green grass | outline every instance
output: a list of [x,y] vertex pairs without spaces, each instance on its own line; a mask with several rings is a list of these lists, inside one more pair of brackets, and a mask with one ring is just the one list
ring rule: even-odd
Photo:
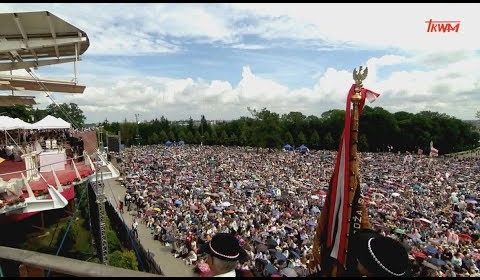
[[90,232],[82,226],[84,221],[84,219],[82,218],[78,218],[78,220],[74,222],[74,227],[75,225],[77,234],[75,243],[74,248],[75,251],[86,253],[93,253],[94,249],[91,244],[91,237],[92,239]]
[[[99,259],[96,255],[96,251],[91,242],[92,237],[91,232],[84,227],[85,219],[82,215],[88,216],[88,211],[86,202],[82,201],[79,206],[79,211],[77,217],[72,223],[70,230],[74,233],[74,241],[73,248],[65,256],[73,258],[96,263],[100,263]],[[57,241],[61,240],[61,236],[59,237],[62,228],[67,226],[71,218],[72,217],[60,218],[57,224],[54,224],[46,228],[43,234],[39,237],[34,237],[30,238],[20,246],[24,249],[41,252],[49,254],[56,254],[59,245]],[[136,257],[134,253],[124,248],[111,224],[109,219],[106,219],[106,228],[108,236],[110,251],[109,258],[115,249],[116,250],[129,256],[129,258],[133,264],[126,265],[122,265],[122,267],[129,268],[134,265],[138,270]],[[80,196],[85,189],[80,190],[76,190]],[[80,210],[85,207],[84,211]]]
[[[45,233],[49,234],[43,234],[39,237],[29,239],[22,245],[23,249],[42,252],[51,253],[55,254],[58,248],[57,239],[58,241],[58,236],[62,227],[67,225],[71,217],[66,217],[68,218],[63,218],[58,221],[58,224],[55,224],[45,229]],[[82,226],[84,219],[79,217],[78,220],[73,221],[70,230],[74,230],[76,232],[75,243],[72,252],[77,252],[85,254],[91,254],[95,251],[91,244],[91,236],[89,231]],[[53,234],[53,240],[50,248],[49,246],[51,239]],[[58,226],[57,230],[54,229]]]
[[[43,234],[39,237],[35,237],[29,238],[23,245],[22,243],[22,248],[27,250],[38,251],[42,251],[47,250],[52,239],[52,235],[54,235],[51,247],[56,248],[56,241],[61,228],[68,223],[69,218],[63,218],[58,221],[58,223],[50,226],[45,229],[45,234]],[[55,231],[55,229],[58,224],[58,229]]]

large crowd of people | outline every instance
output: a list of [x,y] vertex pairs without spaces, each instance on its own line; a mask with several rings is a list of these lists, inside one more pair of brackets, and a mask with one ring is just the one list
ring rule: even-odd
[[[182,259],[203,275],[208,275],[209,269],[199,249],[204,244],[208,243],[217,232],[230,233],[236,236],[247,255],[239,263],[238,269],[252,271],[254,275],[270,276],[274,275],[305,276],[315,234],[316,220],[320,214],[326,195],[336,155],[336,151],[311,151],[305,154],[301,153],[243,147],[197,146],[188,145],[168,147],[157,145],[127,148],[118,156],[126,190],[125,208],[136,216],[136,222],[143,223],[151,229],[152,237],[162,245],[171,247],[173,256]],[[480,260],[479,247],[480,219],[478,202],[480,187],[480,166],[478,160],[440,157],[432,158],[422,155],[387,153],[361,153],[360,158],[361,190],[369,211],[370,222],[374,230],[403,243],[410,255],[412,276],[479,276]]]

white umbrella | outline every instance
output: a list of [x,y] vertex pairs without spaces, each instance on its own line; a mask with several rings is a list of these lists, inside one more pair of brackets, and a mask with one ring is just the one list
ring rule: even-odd
[[390,195],[393,197],[399,197],[400,195],[401,194],[395,192]]
[[429,220],[424,218],[419,218],[418,221],[420,221],[424,222],[428,224],[429,224],[433,223]]
[[221,206],[226,207],[232,206],[231,205],[231,203],[229,202],[223,202],[222,201]]

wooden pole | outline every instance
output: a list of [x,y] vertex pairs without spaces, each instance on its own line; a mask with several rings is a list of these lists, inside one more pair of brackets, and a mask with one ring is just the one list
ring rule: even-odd
[[[353,205],[355,194],[360,186],[359,164],[358,155],[358,142],[359,120],[359,104],[362,99],[361,92],[363,86],[362,82],[366,77],[368,73],[368,67],[362,74],[362,68],[361,66],[358,73],[355,68],[353,73],[353,77],[355,81],[355,92],[351,98],[352,105],[351,112],[350,139],[350,167],[349,165],[350,173],[349,202],[348,212],[349,224],[354,223],[353,225],[355,229],[365,228],[369,228],[368,217],[368,213],[362,199],[359,197],[358,203],[362,213],[355,212],[352,216]],[[347,230],[347,237],[354,233],[350,231],[350,224]],[[347,238],[345,248],[348,248],[348,243],[349,239]],[[348,249],[345,250],[348,254]]]

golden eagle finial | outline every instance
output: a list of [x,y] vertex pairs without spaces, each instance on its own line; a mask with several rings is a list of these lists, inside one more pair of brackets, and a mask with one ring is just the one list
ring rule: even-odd
[[365,80],[368,74],[368,67],[366,67],[362,74],[362,72],[363,66],[361,66],[360,65],[358,73],[356,67],[353,71],[353,78],[357,86],[357,87],[361,87],[362,85],[363,80]]

